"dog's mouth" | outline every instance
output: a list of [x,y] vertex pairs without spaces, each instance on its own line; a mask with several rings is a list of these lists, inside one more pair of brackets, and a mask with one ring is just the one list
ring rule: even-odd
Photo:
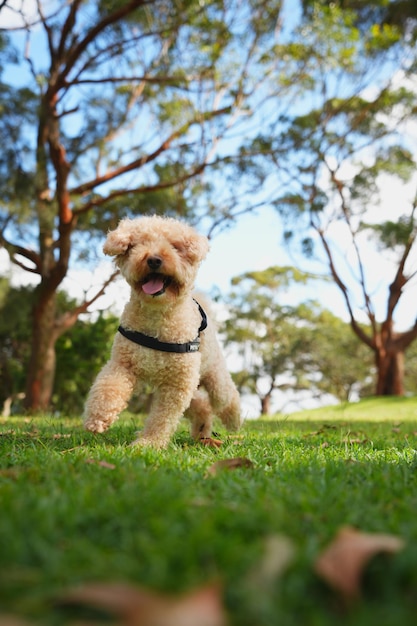
[[146,276],[144,280],[141,284],[141,288],[144,293],[148,295],[157,296],[162,295],[172,282],[172,280],[170,277],[160,273],[151,273]]

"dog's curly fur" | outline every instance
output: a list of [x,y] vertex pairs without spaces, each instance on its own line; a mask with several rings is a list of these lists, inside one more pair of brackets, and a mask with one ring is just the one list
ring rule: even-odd
[[[208,315],[208,326],[201,334],[200,351],[182,354],[162,352],[136,344],[118,333],[115,338],[110,359],[96,378],[87,399],[85,409],[85,428],[96,433],[103,432],[111,425],[126,406],[137,384],[144,383],[153,390],[151,409],[143,430],[134,443],[162,448],[167,446],[183,414],[191,420],[191,434],[195,440],[211,441],[213,419],[216,414],[228,429],[235,430],[240,426],[240,407],[239,396],[227,368],[216,335],[215,325],[209,309],[209,304],[202,295],[195,296]],[[115,262],[131,289],[131,296],[121,316],[121,324],[124,328],[140,332],[164,342],[185,343],[196,339],[201,322],[201,316],[192,291],[198,267],[208,252],[208,240],[186,224],[174,219],[152,216],[133,219],[123,219],[115,230],[109,233],[103,249],[106,254],[115,257]]]

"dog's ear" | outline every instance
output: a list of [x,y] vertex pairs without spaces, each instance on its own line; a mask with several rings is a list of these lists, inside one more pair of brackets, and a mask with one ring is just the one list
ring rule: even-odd
[[209,250],[209,243],[208,238],[204,236],[194,232],[191,236],[187,238],[185,248],[187,256],[192,263],[198,263],[202,261],[206,256]]
[[122,220],[116,229],[108,233],[107,238],[103,246],[103,251],[106,255],[113,256],[124,254],[132,244],[132,233],[130,225],[126,222],[130,222],[130,220]]

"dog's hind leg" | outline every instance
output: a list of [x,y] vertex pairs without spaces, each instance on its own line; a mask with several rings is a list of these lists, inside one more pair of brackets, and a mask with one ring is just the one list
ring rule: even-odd
[[135,386],[136,378],[132,371],[110,361],[103,368],[97,377],[91,388],[86,401],[84,416],[84,426],[87,430],[98,433],[104,432],[118,417],[120,412],[125,409],[132,394]]
[[220,367],[216,370],[212,370],[204,376],[200,383],[207,391],[214,414],[221,420],[228,430],[237,430],[241,426],[240,403],[240,399],[239,394],[228,371]]

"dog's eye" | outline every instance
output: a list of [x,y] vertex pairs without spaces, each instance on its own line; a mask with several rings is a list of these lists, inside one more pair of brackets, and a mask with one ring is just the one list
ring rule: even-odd
[[172,242],[172,247],[179,253],[183,253],[185,248],[184,243],[182,242]]

